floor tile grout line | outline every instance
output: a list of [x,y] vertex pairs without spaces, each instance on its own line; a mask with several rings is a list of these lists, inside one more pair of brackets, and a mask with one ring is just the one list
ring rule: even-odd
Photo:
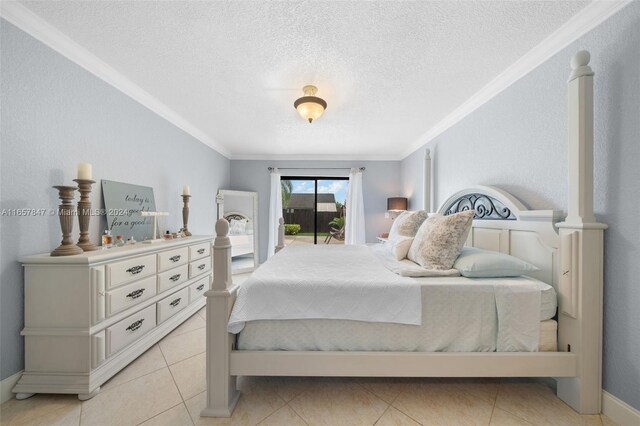
[[198,327],[180,332],[176,334],[174,334],[174,333],[179,326],[167,335],[166,337],[175,337],[180,336],[187,333],[199,330],[203,328],[207,328],[205,324],[204,326]]
[[[163,369],[164,368],[168,368],[168,366],[164,366],[148,372],[136,377],[127,380],[121,383],[114,385],[113,386],[106,389],[101,389],[100,393],[111,391],[111,390],[120,386],[128,383],[132,381],[146,376],[157,372]],[[112,378],[117,376],[117,374],[112,377]],[[88,401],[91,399],[87,400]]]
[[197,330],[201,328],[206,328],[206,324],[206,320],[203,319],[204,322],[205,320],[205,324],[201,327],[197,327],[193,329],[183,331],[177,334],[174,334],[177,330],[179,328],[192,318],[193,318],[194,315],[198,315],[202,320],[202,316],[200,314],[199,316],[199,311],[196,311],[194,314],[184,321],[165,336],[165,337],[174,336],[178,336],[186,333],[189,332]]
[[[101,388],[99,392],[93,397],[83,401],[81,401],[81,406],[88,402],[92,400],[96,397],[105,393],[110,392],[115,389],[133,381],[152,374],[156,373],[164,368],[168,368],[168,366],[165,366],[146,373],[118,384],[112,386],[106,389]],[[112,378],[117,376],[118,372],[116,375],[112,376]]]
[[80,401],[80,412],[78,420],[78,426],[81,426],[82,422],[82,418],[83,406],[84,401]]
[[184,401],[183,401],[179,403],[166,409],[161,412],[154,415],[138,423],[136,423],[136,426],[138,426],[145,422],[154,418],[184,403]]
[[[411,415],[402,410],[396,406],[391,404],[390,405],[390,406],[406,416],[417,423],[418,424],[422,426],[423,424]],[[397,396],[395,400],[394,398],[394,403],[396,399],[397,401]]]
[[275,396],[279,398],[284,404],[279,407],[272,412],[261,419],[255,423],[256,426],[263,422],[274,414],[278,411],[285,406],[287,406],[287,402],[281,397],[276,393]]
[[[186,405],[186,401],[183,401],[185,405],[185,407],[187,407],[187,411],[192,422],[195,426],[198,423],[193,417],[188,409],[188,407]],[[202,392],[201,392],[190,398],[188,400],[194,399],[202,394],[207,392],[206,390]],[[198,414],[198,419],[200,416],[198,412]]]
[[[496,403],[494,406],[494,411],[496,407],[497,408],[508,413],[513,416],[522,421],[533,426],[534,424],[529,421],[528,420],[521,417],[521,416],[514,413],[505,407],[497,407],[497,397],[496,399]],[[492,411],[492,415],[493,417],[493,413]]]
[[295,399],[300,395],[310,388],[312,386],[310,385],[304,389],[297,393],[291,398],[288,400],[286,400],[283,396],[283,398],[287,404]]
[[[294,413],[300,417],[307,426],[311,425],[310,424],[310,423],[306,421],[308,420],[301,415],[301,414],[296,411],[294,407],[290,406],[288,402],[287,405]],[[294,399],[290,400],[293,401],[293,400]]]
[[380,420],[385,414],[389,409],[391,406],[391,404],[387,403],[387,406],[381,415],[377,418],[373,424],[373,426],[377,425]]
[[207,352],[205,350],[204,352],[200,352],[194,355],[192,355],[188,357],[174,363],[166,365],[169,367],[175,366],[175,365],[193,358],[197,356],[199,356]]
[[174,383],[182,401],[184,402],[185,400],[180,389],[180,388],[177,383],[173,374],[173,373],[169,367],[167,367]]
[[[158,348],[159,348],[165,362],[167,365],[166,369],[167,368],[170,374],[182,401],[185,405],[185,409],[186,407],[186,402],[178,385],[171,369],[166,360],[166,358],[159,345],[158,344]],[[191,419],[191,414],[189,412],[189,416]],[[194,423],[192,418],[192,423],[196,424]],[[200,394],[199,392],[196,396]]]
[[500,384],[499,382],[494,400],[492,409],[488,424],[488,426],[490,426],[493,418],[493,415],[495,411],[499,394],[500,392]]

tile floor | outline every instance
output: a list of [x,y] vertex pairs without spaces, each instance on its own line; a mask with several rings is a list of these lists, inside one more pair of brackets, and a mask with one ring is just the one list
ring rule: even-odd
[[614,425],[604,416],[580,416],[557,398],[548,386],[524,380],[475,379],[388,379],[366,378],[241,378],[238,383],[243,395],[231,419],[200,418],[199,414],[205,403],[205,385],[204,309],[188,320],[104,385],[97,397],[81,403],[74,395],[38,395],[23,401],[11,400],[0,406],[0,424],[5,425],[119,425],[259,425],[270,426],[303,425],[487,425]]

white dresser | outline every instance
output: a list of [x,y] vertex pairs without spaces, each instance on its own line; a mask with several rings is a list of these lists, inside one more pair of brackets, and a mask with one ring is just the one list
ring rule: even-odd
[[21,333],[25,338],[25,371],[13,390],[19,399],[28,397],[34,393],[76,393],[80,399],[88,399],[96,394],[102,384],[205,305],[204,292],[210,288],[212,277],[212,236],[193,236],[187,238],[148,244],[138,243],[134,245],[63,257],[52,257],[48,254],[31,256],[21,260],[25,269],[25,327]]

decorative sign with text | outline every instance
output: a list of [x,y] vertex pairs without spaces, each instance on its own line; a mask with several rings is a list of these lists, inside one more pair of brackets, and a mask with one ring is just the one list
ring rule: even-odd
[[142,186],[106,180],[102,180],[102,191],[105,207],[108,227],[111,231],[113,236],[122,235],[125,240],[132,236],[138,241],[143,241],[148,239],[152,239],[153,227],[153,217],[141,217],[140,211],[156,211],[153,188]]

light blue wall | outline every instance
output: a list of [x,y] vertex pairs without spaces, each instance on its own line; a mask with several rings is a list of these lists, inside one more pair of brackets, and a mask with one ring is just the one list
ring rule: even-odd
[[389,230],[392,221],[384,218],[386,210],[386,198],[400,195],[401,188],[400,181],[400,161],[274,161],[252,160],[232,160],[231,165],[231,189],[235,190],[254,191],[258,192],[259,204],[259,230],[260,262],[265,262],[268,242],[267,237],[270,187],[269,173],[267,169],[270,166],[282,168],[288,167],[305,168],[315,168],[306,170],[281,170],[281,175],[312,176],[348,176],[348,170],[329,170],[317,169],[324,167],[343,167],[347,168],[365,166],[366,170],[363,175],[363,184],[365,215],[365,226],[368,242],[375,242],[378,234]]
[[[434,140],[429,146],[436,145],[435,160],[435,193],[438,206],[449,194],[474,184],[495,185],[507,190],[533,209],[567,209],[567,79],[570,73],[569,62],[572,55],[580,49],[588,49],[592,55],[591,65],[595,72],[595,209],[598,220],[609,225],[605,235],[604,354],[604,389],[640,410],[640,284],[640,227],[638,222],[640,184],[640,2],[633,2],[617,14],[569,46]],[[404,193],[412,195],[413,204],[422,205],[421,184],[423,148],[402,161]]]
[[[191,202],[190,229],[197,234],[214,234],[215,194],[218,188],[229,186],[230,161],[115,89],[5,21],[0,19],[1,55],[0,60],[1,138],[0,205],[2,209],[23,208],[54,208],[58,205],[57,194],[51,185],[72,184],[78,162],[92,162],[94,180],[107,179],[154,187],[157,208],[170,212],[168,224],[172,230],[181,226],[181,193],[183,184],[190,184],[192,196]],[[22,256],[50,251],[60,243],[60,227],[56,217],[0,217],[0,323],[0,378],[3,379],[23,369],[23,340],[19,334],[23,324],[23,273],[18,259]],[[96,242],[107,221],[92,220],[91,237]],[[92,201],[94,206],[100,207],[101,195],[98,184],[93,186]]]

